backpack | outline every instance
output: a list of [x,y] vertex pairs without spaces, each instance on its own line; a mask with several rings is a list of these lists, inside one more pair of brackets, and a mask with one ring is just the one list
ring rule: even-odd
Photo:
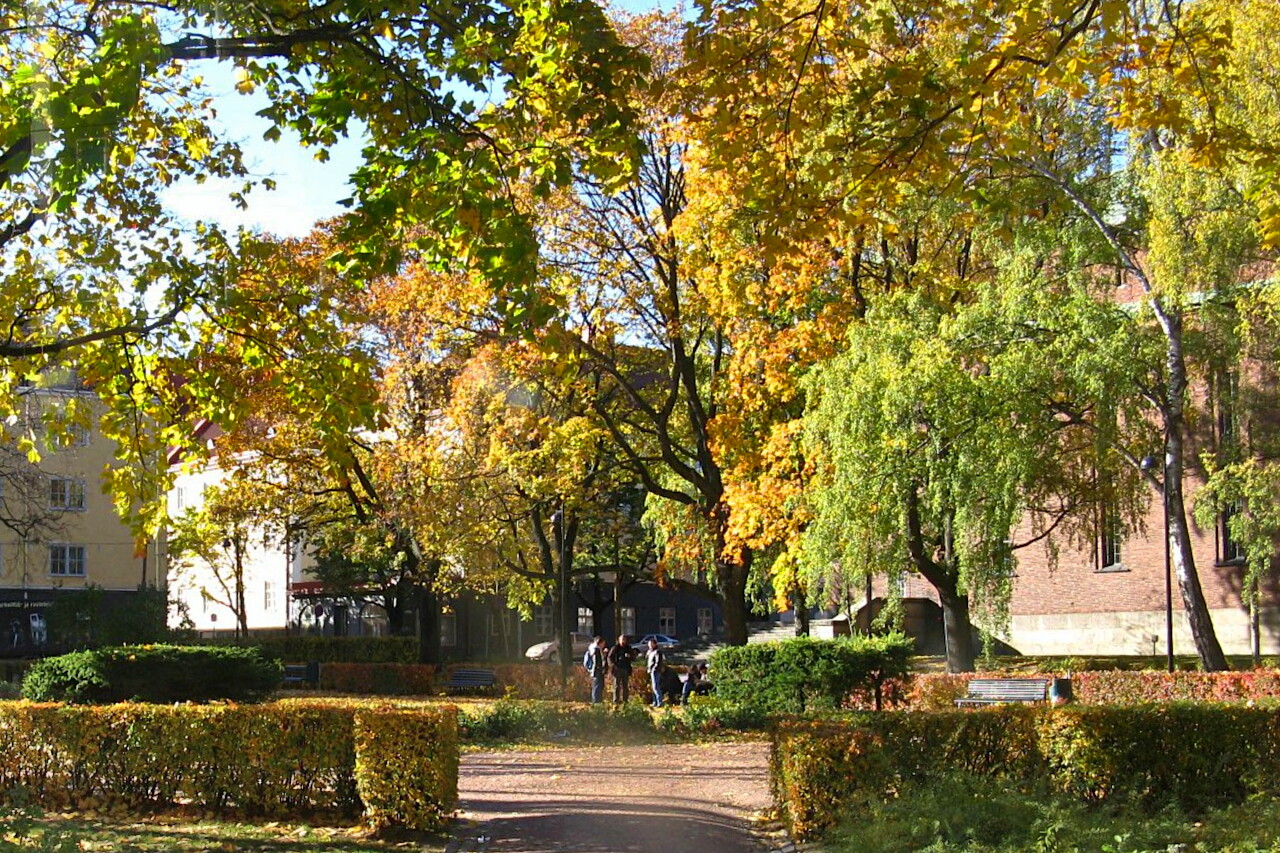
[[593,658],[594,647],[589,647],[584,654],[584,657],[582,663],[584,668],[589,672],[593,672],[592,662]]

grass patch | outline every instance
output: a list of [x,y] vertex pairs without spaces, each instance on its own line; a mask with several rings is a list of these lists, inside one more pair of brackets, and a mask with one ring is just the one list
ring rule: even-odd
[[78,853],[83,850],[98,853],[225,853],[229,851],[253,851],[257,853],[388,853],[409,849],[430,853],[444,850],[447,838],[420,836],[385,839],[372,838],[359,827],[316,827],[286,823],[255,824],[199,819],[190,821],[170,816],[137,820],[68,815],[48,815],[29,809],[0,810],[0,851],[21,851],[25,853]]
[[1133,809],[1091,807],[1055,794],[1031,795],[1014,790],[995,779],[957,775],[940,777],[927,787],[909,791],[887,804],[871,806],[832,835],[825,846],[830,853],[1080,853],[1280,853],[1280,801],[1262,799],[1191,817],[1171,808],[1152,815]]

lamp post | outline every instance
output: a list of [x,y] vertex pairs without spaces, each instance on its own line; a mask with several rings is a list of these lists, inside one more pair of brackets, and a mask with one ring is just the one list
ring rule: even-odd
[[[1164,547],[1165,593],[1166,661],[1168,673],[1175,670],[1174,656],[1171,556],[1170,554],[1168,508],[1168,470],[1167,465],[1160,480],[1162,499],[1163,536]],[[1158,461],[1154,456],[1145,456],[1140,463],[1140,469],[1150,475],[1157,465]]]

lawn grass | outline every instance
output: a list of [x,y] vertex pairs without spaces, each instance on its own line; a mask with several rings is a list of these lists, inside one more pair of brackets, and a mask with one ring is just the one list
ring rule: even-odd
[[25,853],[71,853],[76,850],[97,853],[226,853],[230,851],[252,851],[256,853],[390,853],[409,849],[429,853],[445,850],[447,838],[416,835],[402,838],[371,838],[360,827],[314,827],[292,823],[250,823],[209,819],[184,819],[173,815],[145,819],[51,814],[19,809],[0,813],[0,851],[21,851]]

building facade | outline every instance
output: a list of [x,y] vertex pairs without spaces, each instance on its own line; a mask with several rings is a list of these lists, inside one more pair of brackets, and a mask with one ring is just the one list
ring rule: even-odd
[[[163,539],[139,547],[129,526],[116,514],[111,497],[103,491],[103,470],[116,463],[115,444],[93,429],[102,408],[93,392],[68,381],[56,385],[20,388],[23,415],[17,423],[6,425],[0,472],[0,612],[0,656],[24,656],[55,652],[87,639],[105,620],[129,618],[142,588],[163,586],[166,571]],[[29,440],[39,459],[29,456],[22,442]]]

